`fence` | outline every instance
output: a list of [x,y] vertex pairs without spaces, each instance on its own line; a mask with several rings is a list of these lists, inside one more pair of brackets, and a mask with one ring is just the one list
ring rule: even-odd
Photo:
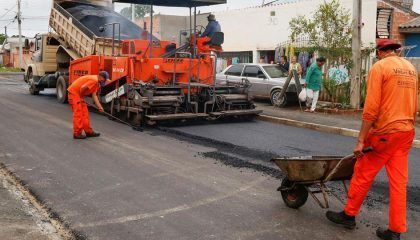
[[[341,85],[338,85],[333,93],[329,93],[327,89],[326,89],[324,85],[322,91],[321,89],[320,97],[320,101],[330,102],[341,103],[346,100],[344,99],[348,98],[347,101],[349,101],[350,95],[349,97],[350,91],[349,84],[348,82]],[[367,79],[368,75],[369,72],[373,63],[372,59],[370,55],[365,55],[362,59],[362,67],[361,92],[363,96],[363,87],[362,87],[365,83]],[[338,64],[332,64],[327,60],[327,61],[325,69],[327,74],[332,67]],[[347,73],[349,77],[350,73]]]

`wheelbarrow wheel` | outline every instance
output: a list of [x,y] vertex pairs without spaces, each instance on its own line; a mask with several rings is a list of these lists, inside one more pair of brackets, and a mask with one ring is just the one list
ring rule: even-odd
[[295,184],[287,178],[284,178],[279,189],[281,193],[283,201],[284,201],[286,205],[290,208],[297,209],[304,205],[306,202],[308,198],[308,193],[306,189],[303,185]]

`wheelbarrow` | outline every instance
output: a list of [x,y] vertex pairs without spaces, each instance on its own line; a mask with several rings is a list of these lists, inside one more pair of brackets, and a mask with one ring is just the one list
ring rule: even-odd
[[[338,196],[326,186],[326,183],[330,181],[341,181],[343,185],[345,192],[348,193],[348,190],[345,181],[350,180],[353,174],[353,170],[357,159],[353,154],[345,157],[329,156],[286,157],[277,158],[270,160],[277,165],[286,176],[282,181],[280,186],[277,190],[281,192],[282,199],[288,207],[295,209],[299,208],[305,204],[309,195],[318,203],[321,208],[329,208],[329,203],[328,198],[330,194],[344,204],[340,197]],[[368,147],[363,150],[364,154],[373,151],[373,147]],[[322,193],[323,201],[316,195]]]

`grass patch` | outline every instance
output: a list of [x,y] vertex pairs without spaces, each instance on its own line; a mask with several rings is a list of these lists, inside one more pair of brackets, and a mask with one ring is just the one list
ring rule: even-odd
[[1,66],[0,69],[0,73],[15,72],[22,72],[20,68],[9,68]]

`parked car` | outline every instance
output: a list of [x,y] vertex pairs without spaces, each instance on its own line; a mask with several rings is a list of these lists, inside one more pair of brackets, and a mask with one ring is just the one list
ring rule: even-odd
[[222,72],[215,77],[218,84],[229,84],[242,83],[248,80],[251,85],[250,90],[251,97],[265,99],[270,99],[273,105],[283,107],[292,101],[297,101],[298,96],[295,84],[293,80],[291,81],[284,97],[280,100],[280,93],[287,79],[288,73],[287,71],[278,65],[270,64],[236,64],[228,67]]

